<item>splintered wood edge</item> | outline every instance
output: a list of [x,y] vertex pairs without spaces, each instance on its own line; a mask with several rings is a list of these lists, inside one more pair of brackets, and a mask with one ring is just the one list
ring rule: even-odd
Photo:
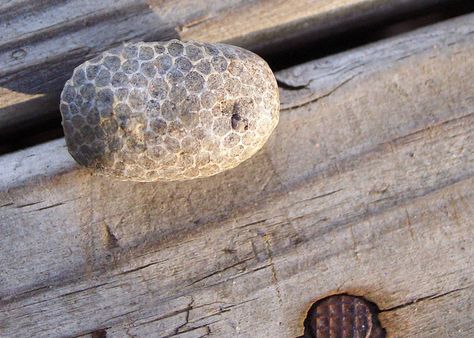
[[[295,67],[276,75],[288,84],[283,94],[286,104],[280,125],[264,150],[236,169],[209,179],[177,184],[135,184],[106,180],[64,164],[70,163],[61,140],[34,148],[42,151],[7,155],[16,162],[0,161],[31,176],[20,185],[16,175],[3,175],[12,182],[0,189],[0,239],[2,275],[0,324],[5,335],[88,335],[106,331],[108,337],[137,336],[297,336],[303,334],[303,320],[313,301],[328,295],[343,292],[366,297],[380,306],[380,320],[390,336],[440,335],[473,336],[472,324],[474,237],[474,152],[472,82],[474,39],[474,14],[463,17],[347,53]],[[58,163],[47,163],[47,158],[55,152]],[[20,169],[24,166],[33,168],[36,162],[41,169]]]

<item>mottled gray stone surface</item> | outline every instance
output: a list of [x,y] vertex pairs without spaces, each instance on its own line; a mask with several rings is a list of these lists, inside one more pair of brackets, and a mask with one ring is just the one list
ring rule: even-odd
[[172,40],[163,42],[127,44],[106,52],[76,68],[71,79],[67,81],[61,96],[61,110],[66,141],[69,151],[79,164],[96,169],[98,173],[126,180],[146,181],[163,180],[182,180],[210,176],[234,167],[250,157],[262,147],[277,124],[279,117],[279,101],[278,88],[273,73],[264,60],[249,51],[234,46]]

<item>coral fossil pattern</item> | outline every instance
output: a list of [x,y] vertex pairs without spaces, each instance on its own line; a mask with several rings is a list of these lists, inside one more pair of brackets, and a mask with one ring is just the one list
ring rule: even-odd
[[171,40],[167,42],[139,43],[129,44],[107,51],[77,67],[63,89],[60,106],[67,145],[70,153],[79,164],[93,168],[99,173],[125,180],[145,181],[166,180],[183,180],[210,176],[234,167],[250,157],[262,147],[277,124],[279,116],[279,102],[278,89],[274,75],[264,60],[250,52],[235,46]]

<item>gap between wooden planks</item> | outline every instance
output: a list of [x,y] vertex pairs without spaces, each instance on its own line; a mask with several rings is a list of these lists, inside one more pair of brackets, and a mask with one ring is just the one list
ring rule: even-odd
[[382,307],[381,321],[392,337],[471,337],[474,333],[473,303],[474,273],[474,94],[472,80],[474,73],[474,15],[468,15],[396,38],[288,69],[276,75],[287,89],[282,91],[281,122],[266,147],[258,155],[233,170],[211,178],[181,183],[127,183],[100,178],[74,166],[61,139],[0,158],[0,233],[0,334],[5,337],[40,336],[78,336],[105,329],[108,337],[141,336],[203,337],[294,337],[302,334],[304,317],[312,302],[330,293],[349,292],[365,296]]
[[179,38],[186,40],[194,39],[206,42],[230,42],[256,51],[310,34],[323,35],[360,24],[378,21],[382,18],[408,12],[440,3],[448,3],[448,0],[419,0],[415,1],[393,0],[389,3],[384,0],[298,0],[291,1],[235,0],[208,1],[204,0],[112,0],[92,1],[74,0],[64,1],[50,0],[36,1],[12,0],[0,6],[0,132],[4,137],[56,118],[58,114],[59,94],[65,82],[71,75],[74,67],[102,51],[126,41],[152,41]]

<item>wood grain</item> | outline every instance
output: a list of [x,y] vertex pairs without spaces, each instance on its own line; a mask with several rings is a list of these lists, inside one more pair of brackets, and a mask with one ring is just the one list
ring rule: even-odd
[[342,27],[348,29],[356,23],[380,20],[384,17],[443,2],[443,0],[421,0],[415,1],[395,0],[388,3],[384,0],[297,0],[293,1],[237,0],[214,1],[170,0],[117,0],[95,1],[74,0],[66,1],[51,0],[37,1],[12,0],[0,5],[0,132],[5,136],[58,116],[59,93],[75,67],[100,52],[126,41],[149,40],[165,40],[175,37],[187,40],[194,39],[211,42],[225,41],[256,50],[309,34],[321,36]]
[[396,38],[278,72],[277,77],[283,84],[281,121],[264,150],[235,169],[207,179],[178,183],[133,183],[108,180],[77,167],[68,155],[61,139],[0,158],[0,222],[0,335],[7,337],[40,336],[87,336],[104,329],[109,337],[295,337],[302,334],[305,314],[314,301],[331,293],[346,292],[365,296],[382,308],[381,320],[391,337],[469,337],[473,335],[474,249],[474,101],[472,79],[474,75],[474,15],[468,15]]

